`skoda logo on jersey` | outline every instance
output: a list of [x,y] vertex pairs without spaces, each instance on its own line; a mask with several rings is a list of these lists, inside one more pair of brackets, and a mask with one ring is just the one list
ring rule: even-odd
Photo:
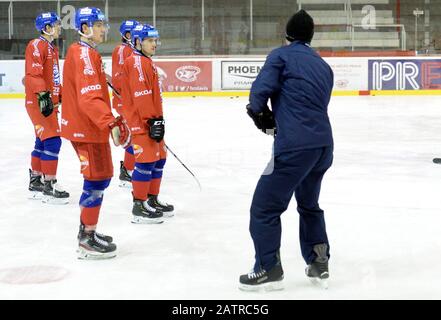
[[101,90],[101,85],[99,84],[95,84],[97,85],[90,85],[81,89],[81,93],[82,95],[91,91]]
[[136,91],[134,94],[135,97],[137,97],[145,95],[150,95],[152,94],[152,90],[144,90],[142,91]]
[[184,82],[193,82],[197,80],[197,76],[201,71],[202,70],[198,67],[194,66],[182,66],[176,70],[175,75],[178,79]]
[[59,86],[61,83],[60,75],[58,67],[58,64],[54,63],[53,68],[53,79],[54,85]]

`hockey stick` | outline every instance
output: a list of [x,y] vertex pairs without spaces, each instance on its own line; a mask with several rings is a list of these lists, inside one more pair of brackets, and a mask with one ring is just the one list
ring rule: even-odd
[[433,158],[433,163],[437,164],[441,164],[441,158]]
[[120,94],[113,86],[108,80],[107,83],[109,87],[110,87],[117,97],[121,99],[121,95]]
[[[181,161],[173,151],[169,148],[167,144],[165,144],[165,146],[167,149],[178,161],[193,177],[197,183],[199,187],[200,191],[202,191],[201,185],[199,181],[193,172]],[[119,93],[108,80],[107,83],[108,85],[118,97],[121,98],[120,94]]]
[[173,151],[169,148],[167,144],[165,144],[165,146],[167,149],[178,161],[193,177],[197,183],[199,187],[200,191],[202,191],[201,185],[199,181],[193,172],[181,161]]

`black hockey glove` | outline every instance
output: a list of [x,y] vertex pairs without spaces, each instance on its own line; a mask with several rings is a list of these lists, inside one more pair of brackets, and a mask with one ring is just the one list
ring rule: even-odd
[[275,136],[276,134],[276,126],[274,117],[273,112],[269,109],[268,105],[262,112],[258,113],[254,113],[251,108],[250,104],[246,105],[247,113],[252,119],[253,120],[256,127],[266,134]]
[[37,97],[40,111],[44,117],[48,117],[53,111],[54,110],[54,106],[49,91],[44,91],[46,92],[41,92],[37,93]]
[[153,118],[148,120],[147,123],[149,130],[149,134],[150,138],[151,138],[159,143],[160,142],[161,142],[164,136],[165,132],[165,122],[162,116],[157,118]]

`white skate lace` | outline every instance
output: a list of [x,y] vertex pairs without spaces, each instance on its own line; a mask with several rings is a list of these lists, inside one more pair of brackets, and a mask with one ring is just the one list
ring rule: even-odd
[[94,233],[99,237],[103,238],[107,236],[106,235],[96,232]]
[[168,203],[160,201],[161,200],[157,199],[157,203],[161,206],[169,207],[168,206],[170,205]]
[[149,205],[146,200],[145,202],[144,200],[143,204],[146,209],[151,212],[155,212],[158,211],[154,208],[150,206]]
[[104,246],[108,246],[109,245],[108,242],[97,237],[97,233],[95,231],[94,236],[94,240],[98,243]]
[[264,270],[262,270],[258,272],[254,272],[253,269],[249,274],[248,272],[248,277],[249,279],[253,279],[258,278],[264,275],[267,272]]
[[59,192],[65,192],[65,191],[61,184],[57,182],[57,184],[56,182],[53,186],[53,189]]

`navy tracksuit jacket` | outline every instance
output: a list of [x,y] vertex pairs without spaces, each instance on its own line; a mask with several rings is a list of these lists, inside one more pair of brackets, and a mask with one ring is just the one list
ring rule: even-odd
[[251,208],[250,232],[253,239],[256,253],[255,272],[262,268],[269,270],[278,262],[281,234],[280,216],[286,209],[294,193],[297,201],[297,209],[300,215],[300,241],[302,254],[307,264],[311,263],[315,257],[313,246],[320,243],[327,243],[329,248],[325,225],[324,213],[320,208],[318,202],[322,178],[327,169],[331,166],[333,157],[333,144],[332,131],[327,111],[333,85],[333,72],[327,63],[306,43],[295,41],[289,45],[278,48],[271,52],[251,88],[250,97],[251,109],[256,113],[262,111],[270,99],[276,122],[277,132],[274,143],[274,167],[271,173],[262,175],[257,185],[253,198]]

